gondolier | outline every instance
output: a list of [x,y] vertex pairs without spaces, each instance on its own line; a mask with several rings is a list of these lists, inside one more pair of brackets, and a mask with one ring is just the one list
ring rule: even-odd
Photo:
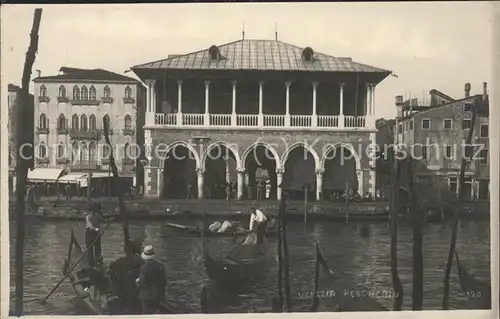
[[267,221],[267,217],[265,215],[262,211],[257,209],[253,206],[250,209],[250,215],[249,230],[252,230],[257,227],[258,224],[264,223]]
[[149,245],[145,247],[141,256],[144,262],[140,270],[140,276],[136,279],[136,283],[139,290],[139,298],[141,302],[142,314],[153,314],[157,313],[161,302],[163,301],[165,290],[166,281],[164,268],[162,264],[154,260],[155,252],[153,246]]
[[[92,203],[89,208],[89,212],[86,217],[85,232],[85,240],[86,248],[88,251],[87,255],[88,257],[89,263],[92,267],[97,263],[102,263],[101,248],[101,239],[99,235],[100,226],[103,218],[100,203]],[[95,244],[93,245],[94,240],[96,240]]]

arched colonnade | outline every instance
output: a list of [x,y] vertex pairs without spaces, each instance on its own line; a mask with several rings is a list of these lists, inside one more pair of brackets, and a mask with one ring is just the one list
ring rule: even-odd
[[[225,198],[226,194],[225,188],[227,184],[234,185],[234,197],[238,199],[253,199],[274,198],[280,200],[284,188],[297,199],[304,195],[305,184],[310,192],[309,198],[318,200],[324,197],[322,192],[344,191],[346,183],[353,190],[363,195],[363,178],[361,172],[361,160],[359,155],[350,144],[340,143],[335,144],[325,150],[323,154],[319,154],[314,148],[307,144],[297,143],[290,146],[281,154],[271,145],[262,141],[253,144],[241,152],[229,144],[221,141],[213,143],[205,147],[194,146],[188,142],[179,140],[172,143],[162,152],[157,183],[157,192],[160,197],[177,198]],[[350,153],[350,157],[339,167],[338,162],[339,157],[330,155],[339,150]],[[266,196],[262,194],[262,189],[257,185],[269,184]],[[301,150],[304,157],[300,158]],[[283,188],[278,186],[283,184]]]

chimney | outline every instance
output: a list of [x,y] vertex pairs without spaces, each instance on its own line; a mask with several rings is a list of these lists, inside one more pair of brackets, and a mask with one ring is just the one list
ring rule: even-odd
[[487,101],[488,97],[487,86],[487,82],[483,82],[483,101]]
[[36,71],[37,73],[37,77],[41,77],[41,70],[37,69]]
[[400,118],[404,116],[403,111],[403,96],[401,95],[399,95],[395,97],[395,103],[397,107],[397,117]]
[[471,84],[470,83],[466,83],[465,86],[465,97],[468,98],[470,97]]

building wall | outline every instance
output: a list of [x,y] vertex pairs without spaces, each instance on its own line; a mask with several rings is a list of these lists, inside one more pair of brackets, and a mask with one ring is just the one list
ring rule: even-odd
[[[57,134],[58,119],[61,113],[65,116],[67,128],[72,129],[72,117],[75,113],[80,118],[84,113],[89,120],[90,115],[96,116],[96,129],[103,129],[103,119],[106,114],[110,117],[110,125],[113,133],[110,137],[111,141],[117,148],[114,154],[116,159],[117,168],[121,171],[122,167],[123,149],[125,143],[135,143],[137,134],[127,135],[122,134],[125,127],[125,115],[131,116],[132,129],[137,130],[136,126],[137,118],[137,95],[138,85],[130,83],[106,83],[70,82],[66,83],[54,82],[35,82],[36,103],[35,108],[35,133],[40,124],[40,115],[44,113],[49,122],[49,134],[35,134],[35,144],[39,144],[42,142],[49,146],[50,163],[44,166],[65,168],[66,164],[57,164],[55,160],[56,159],[57,145],[63,143],[69,149],[72,143],[71,139],[69,134]],[[73,88],[76,84],[81,89],[84,84],[89,89],[92,84],[96,89],[96,96],[97,100],[101,100],[104,95],[104,88],[107,84],[111,91],[112,103],[104,103],[101,101],[99,105],[72,105],[71,100],[73,97]],[[58,102],[59,91],[60,85],[64,85],[66,89],[66,95],[69,99],[69,102]],[[132,97],[136,101],[133,103],[124,103],[125,89],[128,85],[132,91]],[[49,99],[49,102],[40,102],[39,97],[42,84],[46,87],[46,95]],[[97,143],[97,149],[106,143],[102,134]],[[84,143],[88,146],[92,140],[85,140],[80,143]],[[100,167],[107,171],[107,166],[104,165]]]

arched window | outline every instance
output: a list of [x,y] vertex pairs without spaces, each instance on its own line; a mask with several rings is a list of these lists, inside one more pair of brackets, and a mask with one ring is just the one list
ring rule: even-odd
[[220,54],[219,50],[217,46],[214,45],[209,48],[210,59],[211,58],[213,60],[218,60],[220,56]]
[[63,143],[60,143],[58,146],[57,153],[57,157],[58,159],[62,159],[65,158],[65,148]]
[[109,87],[107,86],[105,86],[104,89],[104,97],[107,98],[111,97],[111,91]]
[[96,153],[96,146],[95,142],[91,142],[89,146],[89,161],[94,162],[97,160]]
[[109,116],[106,114],[103,118],[103,130],[107,124],[108,126],[108,128],[111,129],[111,125]]
[[73,100],[80,100],[80,90],[76,84],[73,88]]
[[129,99],[132,98],[132,90],[128,85],[125,89],[125,98]]
[[81,161],[88,161],[88,148],[86,144],[87,143],[82,143],[81,148],[81,152],[80,157]]
[[71,159],[73,163],[80,159],[80,152],[79,145],[75,140],[72,145],[71,155]]
[[59,88],[59,97],[64,98],[66,97],[66,91],[65,86],[61,85]]
[[88,130],[88,123],[87,118],[85,114],[82,114],[81,117],[80,122],[80,126],[81,130]]
[[93,101],[97,100],[96,95],[96,88],[92,85],[90,88],[89,93],[90,91],[90,100]]
[[130,146],[128,142],[124,145],[123,158],[124,159],[128,159],[130,155],[129,152]]
[[40,116],[39,121],[39,127],[42,129],[46,129],[48,125],[47,126],[48,122],[48,121],[45,115],[45,114],[42,113]]
[[72,117],[72,128],[76,130],[78,130],[79,126],[79,119],[78,115],[74,114]]
[[58,119],[57,126],[58,129],[65,129],[66,127],[66,120],[64,115],[62,114],[61,113]]
[[42,142],[39,146],[39,158],[44,159],[46,158],[47,154],[47,149],[45,143]]
[[130,116],[128,115],[126,115],[124,119],[124,128],[127,130],[131,130],[132,128],[132,120]]
[[91,130],[95,130],[96,128],[96,119],[95,115],[91,114],[89,118],[89,129]]
[[313,61],[314,56],[314,52],[312,48],[308,47],[307,47],[303,50],[302,55],[302,59],[305,61]]
[[47,89],[46,89],[45,85],[41,85],[40,90],[40,97],[46,97],[47,93]]
[[88,100],[88,90],[86,86],[83,86],[81,90],[81,99],[85,101]]

